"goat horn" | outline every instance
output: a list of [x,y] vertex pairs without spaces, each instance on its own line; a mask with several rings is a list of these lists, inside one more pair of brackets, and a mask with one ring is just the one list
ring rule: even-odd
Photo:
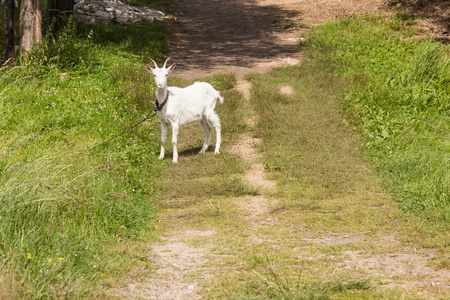
[[169,59],[168,57],[164,63],[163,68],[167,68],[166,67],[167,62],[170,60],[170,56]]
[[158,66],[156,62],[152,59],[150,59],[154,64],[157,69],[158,67]]

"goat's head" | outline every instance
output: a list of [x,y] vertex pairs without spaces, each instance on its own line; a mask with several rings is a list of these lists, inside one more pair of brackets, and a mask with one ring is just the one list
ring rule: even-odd
[[168,75],[175,67],[175,63],[168,67],[165,66],[170,58],[167,58],[167,59],[164,63],[163,67],[159,68],[156,62],[152,59],[151,59],[155,66],[155,68],[151,68],[150,66],[146,64],[145,66],[148,72],[149,72],[153,75],[155,82],[156,85],[158,89],[165,89],[167,86],[167,79]]

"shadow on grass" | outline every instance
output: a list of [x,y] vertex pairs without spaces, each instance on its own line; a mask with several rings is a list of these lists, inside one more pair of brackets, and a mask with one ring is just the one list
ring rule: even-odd
[[147,63],[150,57],[159,61],[163,59],[161,53],[165,53],[169,51],[169,43],[170,31],[164,23],[160,22],[148,23],[150,22],[143,22],[139,24],[133,24],[123,25],[113,22],[106,24],[97,25],[85,24],[80,24],[80,31],[87,35],[92,29],[93,33],[93,43],[104,48],[114,48],[114,52],[118,50],[120,54],[126,57],[136,58],[141,61]]
[[[182,157],[187,157],[198,156],[198,155],[202,156],[202,154],[199,154],[200,151],[202,147],[194,147],[192,148],[186,149],[178,152],[179,156]],[[211,147],[209,147],[207,151],[208,152],[212,151],[211,150]],[[173,156],[173,153],[172,154]]]

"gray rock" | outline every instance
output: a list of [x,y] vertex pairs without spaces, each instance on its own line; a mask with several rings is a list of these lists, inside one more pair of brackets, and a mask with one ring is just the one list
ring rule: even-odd
[[143,6],[135,6],[126,4],[118,0],[76,0],[76,3],[74,7],[74,14],[81,21],[94,24],[111,20],[115,18],[121,23],[125,24],[130,23],[137,23],[143,20],[151,21],[158,20],[162,20],[165,16],[165,14],[161,12],[151,8]]

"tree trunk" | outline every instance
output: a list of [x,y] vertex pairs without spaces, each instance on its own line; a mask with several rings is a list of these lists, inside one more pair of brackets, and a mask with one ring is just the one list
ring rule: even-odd
[[5,45],[5,59],[8,64],[15,64],[14,37],[14,15],[15,7],[14,0],[5,0],[4,3],[5,8],[4,11]]
[[42,43],[42,14],[43,4],[43,0],[34,0],[35,4],[34,25],[34,39],[35,37],[34,43],[38,44]]
[[28,53],[34,45],[42,42],[42,0],[23,0],[22,2],[20,16],[20,45],[21,53],[22,57],[26,57]]

